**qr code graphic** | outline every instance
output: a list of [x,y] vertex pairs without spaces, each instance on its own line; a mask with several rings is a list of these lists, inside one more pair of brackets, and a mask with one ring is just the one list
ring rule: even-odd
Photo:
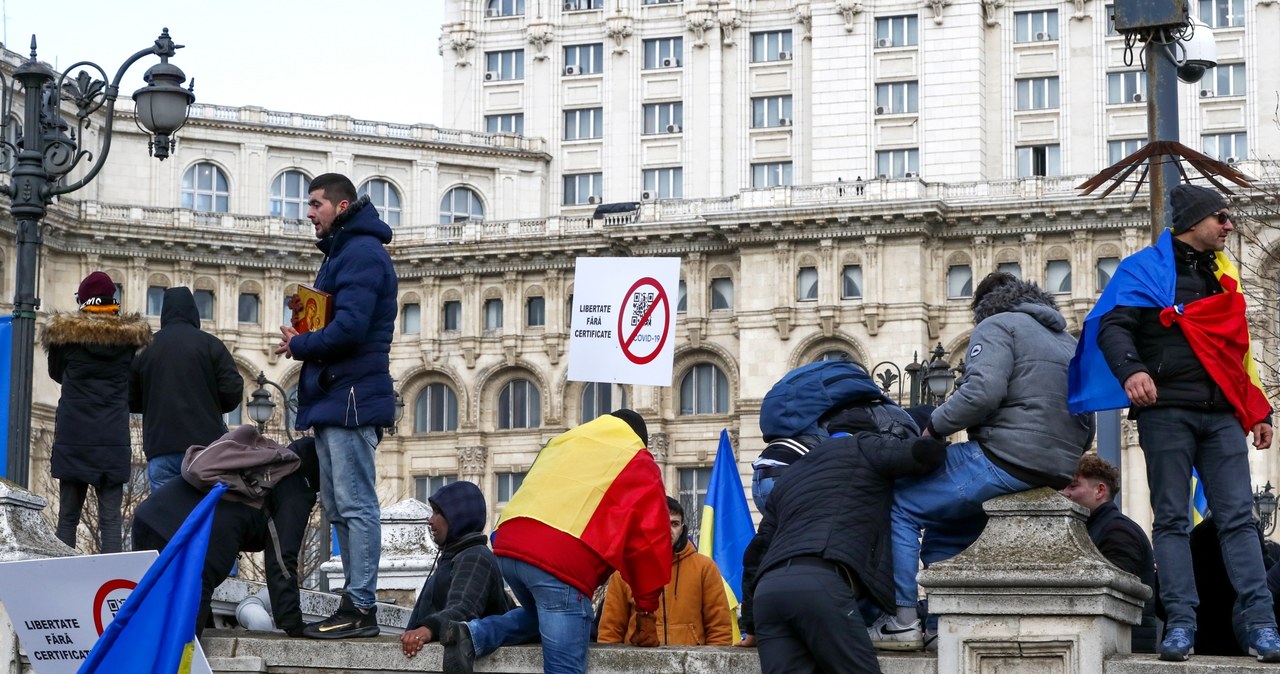
[[[630,319],[630,325],[634,327],[638,325],[648,311],[649,307],[654,300],[656,294],[652,292],[635,292],[632,297],[632,311]],[[646,326],[652,325],[652,319],[651,317],[644,321]]]

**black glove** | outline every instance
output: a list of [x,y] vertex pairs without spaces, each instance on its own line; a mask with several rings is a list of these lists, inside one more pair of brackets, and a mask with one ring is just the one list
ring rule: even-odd
[[922,437],[915,440],[911,448],[912,457],[918,462],[931,465],[939,465],[945,460],[948,444],[945,440],[934,437]]

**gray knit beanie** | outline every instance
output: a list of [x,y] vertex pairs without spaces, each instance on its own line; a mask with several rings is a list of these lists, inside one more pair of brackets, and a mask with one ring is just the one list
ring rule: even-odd
[[1229,206],[1223,195],[1216,190],[1205,187],[1188,184],[1179,184],[1169,191],[1169,207],[1172,213],[1173,235],[1182,234],[1208,216],[1225,209]]

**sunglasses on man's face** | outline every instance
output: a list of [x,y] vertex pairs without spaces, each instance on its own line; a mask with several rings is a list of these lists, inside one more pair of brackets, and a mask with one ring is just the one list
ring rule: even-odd
[[1215,214],[1215,216],[1219,224],[1224,226],[1231,218],[1231,214],[1226,212],[1219,212]]

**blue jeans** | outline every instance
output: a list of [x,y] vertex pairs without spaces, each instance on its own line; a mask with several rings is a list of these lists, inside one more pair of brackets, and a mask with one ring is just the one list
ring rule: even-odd
[[592,598],[535,566],[519,560],[499,556],[498,561],[503,577],[522,606],[502,615],[473,620],[467,623],[477,656],[483,657],[501,646],[533,642],[541,635],[544,664],[542,670],[548,674],[584,674],[587,669],[588,644],[593,620]]
[[1199,604],[1189,545],[1189,509],[1191,469],[1196,466],[1219,534],[1224,565],[1238,596],[1236,604],[1248,629],[1275,624],[1271,595],[1266,586],[1265,572],[1252,517],[1252,500],[1246,436],[1238,420],[1228,412],[1202,412],[1188,409],[1159,407],[1141,411],[1137,421],[1140,443],[1145,454],[1153,515],[1153,549],[1159,573],[1160,597],[1168,614],[1167,627],[1196,627],[1196,608]]
[[151,493],[155,492],[168,481],[181,475],[181,469],[184,458],[186,452],[177,452],[157,456],[148,460],[147,465],[147,472]]
[[[917,572],[922,558],[926,565],[953,557],[973,543],[985,528],[986,516],[982,506],[985,501],[999,496],[1029,489],[1034,486],[1011,475],[991,462],[976,442],[950,444],[944,466],[927,475],[896,480],[894,488],[894,501],[891,512],[893,570],[895,585],[895,604],[902,607],[916,607],[918,602]],[[921,530],[925,530],[922,548]]]
[[367,609],[375,605],[377,580],[381,548],[380,508],[376,491],[375,453],[378,442],[375,428],[371,426],[350,427],[330,426],[316,426],[314,430],[320,471],[320,498],[326,518],[332,524],[338,540],[347,594],[357,608]]

